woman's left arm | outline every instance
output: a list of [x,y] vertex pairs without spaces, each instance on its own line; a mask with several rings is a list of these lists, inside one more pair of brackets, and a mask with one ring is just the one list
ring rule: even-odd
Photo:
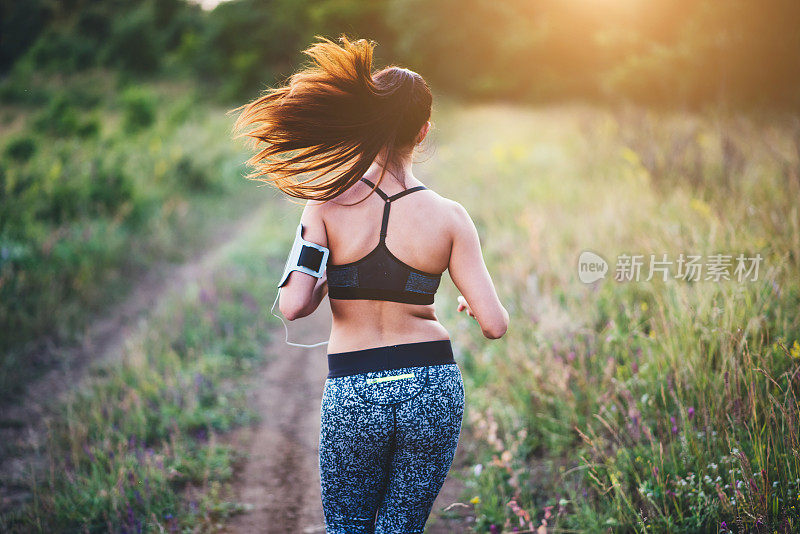
[[[286,283],[281,289],[279,307],[282,314],[290,321],[307,316],[315,311],[328,291],[327,280],[327,271],[319,279],[309,274],[299,271],[292,271]],[[303,239],[328,248],[327,234],[322,214],[322,202],[308,200],[301,217],[301,222],[304,228]]]

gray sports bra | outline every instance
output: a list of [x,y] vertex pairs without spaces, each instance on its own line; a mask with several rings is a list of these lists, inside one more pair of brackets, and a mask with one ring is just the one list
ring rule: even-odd
[[[327,261],[328,296],[332,299],[355,299],[382,300],[415,304],[432,304],[441,279],[441,274],[430,273],[411,267],[398,258],[387,248],[385,240],[391,203],[406,195],[427,188],[420,185],[405,190],[389,197],[379,188],[374,189],[385,202],[379,242],[375,248],[360,259],[346,264],[334,265]],[[373,183],[365,178],[360,178],[371,187],[375,187]]]

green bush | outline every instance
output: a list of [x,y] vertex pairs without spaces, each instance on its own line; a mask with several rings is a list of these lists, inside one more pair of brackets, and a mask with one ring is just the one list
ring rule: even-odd
[[34,125],[40,132],[58,136],[67,136],[75,134],[79,127],[79,123],[78,114],[64,95],[58,94],[52,99],[47,107],[35,117]]
[[90,165],[90,182],[88,188],[88,200],[91,206],[92,215],[113,215],[120,206],[133,199],[135,185],[132,179],[128,177],[120,165],[116,164],[110,164],[105,160],[97,158]]
[[36,139],[28,135],[22,135],[11,140],[6,146],[5,151],[5,155],[16,162],[23,163],[28,161],[35,153],[37,149],[37,144]]
[[37,115],[34,120],[34,126],[39,132],[59,137],[77,136],[82,138],[96,136],[99,131],[99,122],[96,118],[82,119],[81,115],[66,94],[57,93],[50,101],[46,108]]
[[172,172],[173,180],[183,188],[194,191],[208,191],[216,188],[216,183],[212,178],[208,169],[203,167],[190,157],[185,155],[179,159]]
[[28,55],[16,61],[13,68],[5,78],[0,81],[0,100],[8,105],[22,105],[41,106],[47,103],[52,96],[53,91],[48,87],[33,82],[33,75],[37,70],[38,66]]
[[55,25],[45,30],[31,47],[26,54],[37,68],[45,71],[66,73],[75,72],[88,68],[96,62],[97,46],[95,41],[82,33],[73,31],[69,26]]
[[81,122],[77,128],[75,133],[78,137],[82,138],[86,138],[95,137],[99,135],[100,131],[100,121],[95,117],[91,117]]
[[122,17],[116,17],[112,19],[112,29],[103,52],[103,63],[109,66],[116,67],[138,74],[154,73],[158,70],[163,49],[161,42],[161,36],[156,30],[154,18],[150,7],[152,3],[145,3],[127,13]]
[[[96,98],[114,78],[101,70],[74,76],[59,76],[60,91],[49,98],[43,109],[31,112],[18,108],[11,110],[13,122],[26,122],[30,125],[12,136],[0,135],[0,332],[0,398],[13,397],[27,381],[54,363],[44,345],[72,341],[84,330],[86,321],[107,302],[121,294],[132,273],[168,256],[178,262],[208,238],[203,225],[212,225],[242,209],[232,205],[243,200],[233,188],[244,185],[238,169],[242,160],[228,137],[229,124],[223,113],[197,104],[190,91],[137,86]],[[31,90],[54,85],[47,76],[31,75]],[[170,120],[158,121],[162,97]],[[93,95],[80,99],[81,90],[94,84]],[[191,153],[185,140],[191,138]],[[226,195],[210,195],[221,190]],[[24,61],[18,68],[25,73]]]
[[129,133],[135,133],[151,126],[154,122],[156,118],[156,107],[157,103],[152,93],[140,87],[133,86],[126,89],[122,96],[123,116],[123,126],[125,131]]

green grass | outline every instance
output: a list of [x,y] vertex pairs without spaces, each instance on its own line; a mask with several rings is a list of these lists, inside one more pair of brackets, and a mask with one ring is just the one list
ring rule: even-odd
[[100,71],[59,79],[33,77],[31,91],[47,95],[42,102],[0,108],[0,120],[4,125],[0,139],[0,365],[0,401],[14,396],[23,385],[53,363],[45,348],[51,344],[78,340],[93,313],[106,309],[128,291],[136,274],[166,261],[181,261],[204,245],[216,226],[235,219],[255,207],[258,197],[251,194],[251,184],[242,178],[243,148],[229,137],[231,120],[220,108],[205,102],[192,86],[181,82],[154,81],[134,86],[124,85],[107,72]]
[[[479,531],[532,530],[544,523],[557,531],[714,532],[726,529],[790,532],[798,529],[798,372],[800,368],[798,321],[800,247],[798,129],[788,120],[772,117],[659,114],[631,109],[614,112],[574,106],[525,109],[502,106],[443,106],[435,117],[439,146],[425,169],[427,180],[444,195],[461,201],[476,220],[490,271],[512,319],[507,336],[498,342],[484,340],[470,322],[455,318],[455,293],[448,284],[438,302],[441,319],[449,325],[462,352],[468,395],[466,422],[478,442],[471,448],[476,466],[469,483]],[[758,281],[644,281],[650,253],[674,260],[681,254],[763,255]],[[596,251],[610,263],[610,272],[604,281],[585,286],[577,278],[577,259],[582,250]],[[615,260],[622,253],[646,255],[641,282],[614,281]]]
[[[798,329],[800,234],[799,129],[783,117],[659,114],[634,109],[604,110],[574,105],[537,109],[440,103],[434,113],[436,150],[421,154],[420,176],[434,189],[466,206],[477,224],[489,269],[512,319],[509,331],[501,341],[485,341],[472,321],[456,314],[455,288],[443,283],[436,311],[453,336],[467,386],[467,447],[474,465],[467,484],[479,532],[525,530],[644,532],[794,531],[798,525],[798,375],[800,360]],[[234,451],[219,446],[214,436],[251,420],[236,382],[258,364],[266,338],[266,313],[294,220],[281,203],[253,238],[245,241],[212,284],[187,295],[150,324],[140,345],[130,348],[123,365],[107,369],[67,403],[46,447],[53,466],[28,509],[6,520],[13,528],[68,531],[121,529],[174,530],[196,525],[211,531],[238,507],[225,496]],[[761,254],[763,260],[757,281],[614,281],[615,260],[622,253],[651,255]],[[188,152],[185,138],[209,148],[227,131],[225,119],[210,117],[150,136],[160,119],[134,136],[126,174],[142,165],[154,176],[171,174],[184,155],[190,167],[209,157],[230,174],[239,160],[227,149]],[[184,191],[161,205],[173,215],[194,213],[198,221],[232,199],[231,192],[191,197]],[[599,253],[612,265],[606,280],[585,286],[577,278],[577,258],[583,249]],[[154,250],[168,250],[175,244],[174,221],[165,216],[152,219]],[[45,175],[53,161],[29,159],[30,143],[17,140],[4,156],[39,166]],[[101,251],[114,260],[123,244]],[[140,108],[141,94],[125,97]]]
[[224,519],[241,508],[232,499],[227,485],[238,452],[218,442],[218,436],[240,425],[252,423],[255,414],[247,407],[243,390],[236,385],[269,356],[265,352],[271,329],[268,312],[281,262],[278,258],[292,234],[276,215],[285,212],[285,206],[262,212],[262,222],[249,234],[238,236],[232,250],[215,270],[212,280],[191,285],[186,292],[154,313],[126,348],[122,362],[102,366],[60,408],[48,430],[45,449],[49,464],[45,479],[36,481],[34,499],[27,507],[1,519],[4,531],[77,532],[142,531],[146,532],[215,531]]

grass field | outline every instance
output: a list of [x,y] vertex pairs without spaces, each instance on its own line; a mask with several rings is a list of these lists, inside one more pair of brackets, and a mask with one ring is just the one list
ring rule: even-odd
[[25,89],[31,101],[0,106],[0,331],[0,401],[15,397],[21,386],[53,365],[55,357],[48,348],[66,341],[79,341],[90,317],[110,306],[130,290],[138,274],[159,264],[182,261],[205,244],[215,227],[253,208],[256,200],[239,174],[243,148],[224,135],[230,124],[222,108],[206,104],[191,83],[168,81],[129,85],[104,70],[75,76],[34,78]]
[[[456,315],[456,290],[445,282],[437,298],[437,314],[451,333],[466,383],[468,447],[474,464],[467,486],[478,532],[580,531],[649,532],[792,531],[798,529],[798,379],[800,352],[798,329],[800,234],[800,127],[786,118],[655,113],[629,108],[607,110],[569,104],[536,109],[497,105],[463,105],[444,101],[434,112],[435,129],[429,146],[419,154],[418,176],[433,189],[464,204],[477,224],[490,273],[512,318],[507,336],[498,341],[484,340],[474,322]],[[53,466],[30,509],[15,517],[16,524],[63,531],[87,526],[172,531],[195,525],[213,531],[236,506],[224,495],[234,451],[216,446],[215,436],[249,420],[237,382],[262,360],[268,327],[281,327],[267,315],[275,279],[294,227],[292,207],[277,202],[257,234],[243,236],[214,283],[179,298],[165,316],[152,320],[123,363],[104,370],[65,407],[46,447]],[[764,257],[756,280],[706,280],[646,279],[650,256],[739,255]],[[578,256],[589,249],[609,261],[607,278],[588,285],[578,280]],[[644,255],[643,275],[639,282],[613,280],[620,254]],[[228,143],[226,121],[218,117],[192,129],[208,147]],[[172,132],[164,143],[182,145],[182,136]]]
[[[440,143],[427,169],[435,188],[465,205],[477,222],[490,271],[512,317],[508,334],[499,343],[482,340],[476,330],[455,332],[465,352],[469,426],[478,440],[472,484],[480,531],[531,531],[544,525],[559,530],[597,532],[602,530],[651,532],[794,531],[798,528],[798,375],[800,360],[798,333],[800,226],[797,200],[800,196],[800,131],[796,122],[778,117],[685,116],[624,108],[608,111],[571,106],[536,109],[490,106],[443,109],[438,121]],[[704,269],[699,281],[676,278],[677,262],[665,281],[659,272],[647,282],[650,254],[676,262],[680,255],[731,255],[730,279],[718,281]],[[606,279],[587,285],[578,280],[578,257],[585,249],[599,254],[610,263]],[[645,256],[640,281],[615,281],[615,265],[620,254]],[[739,282],[733,271],[738,254],[763,257],[757,279]],[[455,293],[443,293],[442,302],[454,302]],[[452,312],[442,318],[453,325]]]
[[64,402],[49,423],[45,445],[48,467],[42,479],[35,480],[33,500],[27,507],[3,517],[4,531],[77,532],[134,532],[217,531],[226,517],[239,509],[227,490],[239,452],[219,442],[218,436],[255,419],[239,383],[270,356],[264,350],[272,331],[268,312],[280,263],[274,260],[292,235],[289,227],[281,228],[280,206],[273,210],[262,210],[251,231],[238,236],[208,278],[189,285],[183,293],[156,309],[128,342],[121,361],[96,366],[79,389]]

